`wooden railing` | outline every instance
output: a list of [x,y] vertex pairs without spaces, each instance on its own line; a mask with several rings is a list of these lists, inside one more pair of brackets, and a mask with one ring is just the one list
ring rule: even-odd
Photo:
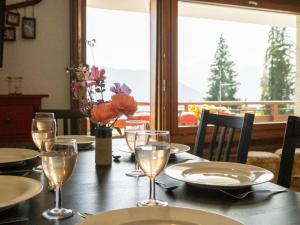
[[[223,106],[227,108],[231,111],[237,114],[243,114],[246,112],[254,113],[256,116],[255,122],[268,122],[285,121],[287,118],[287,116],[293,114],[295,101],[200,101],[198,102],[182,102],[178,103],[178,110],[179,114],[183,112],[187,112],[190,105],[208,105]],[[150,113],[150,102],[138,102],[139,112],[145,112]]]

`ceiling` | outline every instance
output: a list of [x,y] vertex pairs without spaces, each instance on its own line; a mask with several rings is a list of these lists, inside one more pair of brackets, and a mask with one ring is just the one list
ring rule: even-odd
[[[262,24],[275,26],[296,27],[297,16],[296,15],[273,12],[268,12],[264,11],[236,8],[220,6],[215,6],[204,4],[185,2],[179,1],[179,14],[180,16],[221,20],[238,22],[245,23]],[[108,9],[113,10],[121,10],[139,12],[149,12],[149,4],[150,0],[87,0],[87,7],[96,8]]]

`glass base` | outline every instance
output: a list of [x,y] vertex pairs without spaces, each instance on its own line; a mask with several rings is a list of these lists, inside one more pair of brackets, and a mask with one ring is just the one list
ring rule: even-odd
[[137,203],[136,205],[140,207],[149,206],[147,207],[151,206],[149,207],[158,206],[167,206],[168,204],[168,202],[159,200],[154,200],[146,199],[148,200],[143,200]]
[[133,171],[125,173],[127,176],[136,177],[138,177],[145,176],[144,172],[141,170],[133,170]]
[[43,170],[42,165],[40,165],[38,166],[33,168],[34,173],[35,172],[39,172],[39,173],[43,172]]
[[74,214],[72,210],[70,209],[60,208],[62,209],[54,208],[53,209],[49,209],[43,212],[42,217],[43,215],[43,218],[51,220],[56,220],[65,219],[70,217]]

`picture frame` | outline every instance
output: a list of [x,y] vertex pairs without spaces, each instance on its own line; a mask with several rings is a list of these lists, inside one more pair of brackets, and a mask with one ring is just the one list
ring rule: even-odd
[[27,17],[22,17],[22,38],[27,39],[35,39],[36,37],[36,20],[35,18]]
[[4,27],[3,38],[4,41],[15,41],[16,39],[16,28],[14,27]]
[[10,12],[9,10],[6,14],[6,24],[9,25],[15,26],[19,26],[20,18],[20,14],[15,12]]

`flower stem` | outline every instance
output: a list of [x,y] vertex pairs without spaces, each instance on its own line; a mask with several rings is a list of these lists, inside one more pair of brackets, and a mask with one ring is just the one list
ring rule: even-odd
[[115,124],[118,119],[117,117],[113,122],[113,123],[110,124],[109,127],[114,127]]

